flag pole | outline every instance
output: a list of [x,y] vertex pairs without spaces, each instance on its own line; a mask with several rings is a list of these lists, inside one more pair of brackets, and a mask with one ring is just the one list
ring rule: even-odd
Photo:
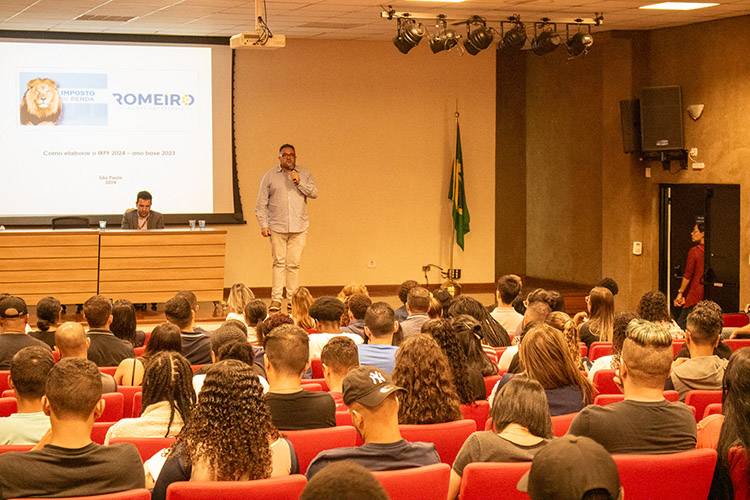
[[[451,217],[451,241],[450,252],[449,275],[449,279],[451,279],[453,273],[454,259],[454,252],[456,231],[453,223],[453,219]],[[458,124],[460,114],[458,110],[458,103],[456,98],[456,107],[455,116],[456,124]],[[454,162],[456,161],[454,157]]]

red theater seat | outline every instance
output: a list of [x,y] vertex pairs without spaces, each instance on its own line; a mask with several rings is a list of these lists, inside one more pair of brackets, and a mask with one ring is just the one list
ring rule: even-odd
[[437,424],[415,425],[400,425],[399,427],[402,437],[408,441],[413,442],[426,442],[435,444],[436,449],[440,457],[441,462],[452,466],[456,456],[461,447],[470,434],[476,431],[476,423],[472,420],[460,420],[456,421]]
[[91,434],[91,439],[95,442],[103,445],[105,440],[106,434],[109,429],[116,422],[94,422]]
[[601,357],[611,355],[612,347],[612,342],[602,342],[596,341],[591,344],[589,354],[588,356],[589,360],[593,361]]
[[311,367],[313,378],[324,378],[322,363],[319,358],[312,358],[311,361]]
[[458,500],[529,500],[528,494],[518,491],[517,484],[520,479],[531,467],[531,462],[487,463],[477,463],[469,463],[464,469]]
[[129,437],[118,437],[110,439],[110,444],[121,443],[131,443],[135,445],[138,450],[143,462],[144,462],[153,457],[156,453],[165,448],[170,448],[175,441],[175,437],[142,438]]
[[[106,494],[95,495],[79,497],[58,497],[58,500],[150,500],[151,494],[149,490],[143,489],[135,489],[121,492]],[[34,497],[26,497],[30,499]]]
[[383,487],[390,500],[411,500],[415,499],[426,500],[446,500],[448,493],[451,467],[444,463],[429,466],[391,471],[377,471],[372,473]]
[[552,424],[553,428],[553,432],[556,437],[562,436],[566,434],[573,420],[578,414],[577,412],[575,413],[555,416],[551,417]]
[[686,405],[695,407],[696,420],[699,420],[703,418],[706,408],[710,404],[722,404],[722,390],[717,390],[713,391],[709,390],[692,390],[687,392],[685,400]]
[[466,404],[459,406],[464,419],[470,419],[475,421],[476,425],[476,430],[484,430],[485,424],[489,417],[489,410],[490,412],[489,402],[485,400],[475,401],[475,404]]
[[746,347],[750,347],[750,339],[730,339],[721,341],[731,348],[733,352],[741,348]]
[[34,445],[0,445],[0,454],[8,452],[21,452],[28,451],[32,449]]
[[105,402],[105,407],[103,413],[96,421],[99,422],[116,422],[123,418],[124,406],[124,397],[122,393],[117,392],[113,393],[105,393],[101,395]]
[[183,482],[176,482],[168,485],[166,499],[171,500],[248,500],[252,499],[275,500],[298,500],[307,482],[304,475],[292,475],[290,476],[250,481]]
[[322,451],[335,448],[348,447],[352,447],[356,445],[357,432],[354,427],[348,426],[338,426],[329,428],[315,429],[296,431],[285,431],[286,438],[292,443],[297,454],[300,466],[300,471],[303,475],[307,470],[309,464],[316,455]]
[[133,408],[135,396],[136,393],[142,393],[142,386],[118,386],[117,391],[122,394],[124,398],[123,413],[123,418],[127,418],[138,417],[141,413],[135,414],[133,412]]
[[593,379],[593,384],[596,389],[597,394],[621,394],[621,392],[614,382],[615,370],[607,369],[602,369],[595,372]]

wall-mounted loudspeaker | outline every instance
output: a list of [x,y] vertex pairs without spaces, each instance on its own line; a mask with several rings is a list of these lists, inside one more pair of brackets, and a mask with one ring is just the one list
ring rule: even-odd
[[621,128],[622,133],[623,147],[625,153],[638,153],[641,151],[640,112],[639,108],[640,102],[637,98],[630,100],[620,100],[620,106]]
[[674,151],[684,149],[683,122],[681,91],[681,86],[666,86],[662,87],[647,87],[642,89],[640,102],[641,134],[641,147],[643,152]]

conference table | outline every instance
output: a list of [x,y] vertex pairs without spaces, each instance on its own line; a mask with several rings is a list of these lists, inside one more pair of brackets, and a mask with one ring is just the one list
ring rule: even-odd
[[0,291],[20,296],[30,305],[47,296],[53,296],[65,304],[82,303],[94,294],[102,294],[115,299],[128,299],[135,303],[165,302],[180,290],[192,290],[200,301],[219,301],[223,299],[226,235],[226,230],[216,229],[189,230],[183,229],[168,229],[141,231],[112,229],[100,230],[72,229],[40,230],[0,230]]

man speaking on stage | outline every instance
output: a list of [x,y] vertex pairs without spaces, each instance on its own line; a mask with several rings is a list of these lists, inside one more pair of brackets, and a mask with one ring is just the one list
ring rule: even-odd
[[[262,237],[270,237],[273,262],[271,303],[268,312],[279,312],[284,288],[288,300],[299,285],[299,268],[301,255],[305,245],[309,221],[307,205],[307,198],[314,199],[318,197],[318,190],[310,172],[296,166],[296,149],[288,143],[280,146],[279,155],[280,164],[266,172],[262,179],[256,204],[255,213],[261,228]],[[290,301],[286,307],[291,308]]]

